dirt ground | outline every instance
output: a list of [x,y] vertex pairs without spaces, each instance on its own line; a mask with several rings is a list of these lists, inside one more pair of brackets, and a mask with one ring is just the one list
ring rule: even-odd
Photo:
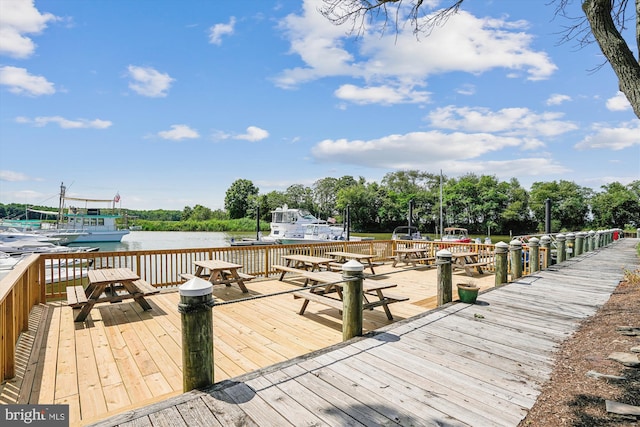
[[[640,425],[640,417],[622,417],[606,412],[605,399],[636,406],[640,405],[640,368],[630,368],[608,358],[614,352],[631,353],[631,348],[640,346],[640,336],[625,335],[619,331],[619,327],[626,326],[640,328],[640,270],[634,275],[626,276],[632,280],[621,282],[606,304],[591,318],[585,321],[574,335],[562,345],[551,378],[544,387],[536,403],[519,427],[579,426],[583,427],[606,426],[624,427]],[[588,376],[588,371],[595,371],[601,374],[624,376],[625,380],[598,379]]]

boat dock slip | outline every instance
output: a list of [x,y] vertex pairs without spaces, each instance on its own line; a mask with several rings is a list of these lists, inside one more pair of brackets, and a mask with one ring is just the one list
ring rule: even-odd
[[634,247],[639,239],[624,238],[607,247],[596,250],[479,295],[477,304],[450,303],[438,309],[380,328],[365,336],[217,383],[209,389],[186,393],[97,422],[94,426],[137,425],[157,425],[156,421],[175,426],[243,425],[247,426],[326,425],[388,425],[517,426],[535,402],[543,385],[549,378],[559,345],[577,329],[581,321],[593,315],[616,288],[626,269],[633,271],[639,266]]

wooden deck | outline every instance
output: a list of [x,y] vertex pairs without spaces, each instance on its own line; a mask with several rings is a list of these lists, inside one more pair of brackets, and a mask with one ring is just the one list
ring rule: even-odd
[[[4,387],[0,403],[11,403],[10,398],[28,403],[69,403],[73,425],[169,425],[173,426],[252,425],[487,425],[516,426],[534,403],[553,366],[555,349],[607,300],[623,275],[623,268],[635,269],[639,263],[633,248],[638,239],[623,239],[608,247],[587,254],[495,290],[481,294],[477,305],[456,303],[425,313],[435,305],[435,270],[404,270],[385,265],[375,269],[386,274],[385,281],[398,281],[395,292],[411,299],[390,306],[396,322],[389,322],[380,308],[365,313],[364,328],[372,334],[341,344],[341,320],[336,310],[312,303],[303,317],[296,314],[301,302],[288,295],[214,307],[216,384],[210,390],[182,393],[180,319],[176,309],[179,295],[173,291],[148,298],[154,309],[143,313],[134,303],[107,305],[93,310],[87,324],[74,325],[70,307],[49,306],[34,310],[34,329],[21,342],[23,369],[17,379]],[[287,280],[251,281],[250,294],[273,292],[292,287]],[[224,288],[213,291],[220,300],[243,297],[238,289]],[[494,275],[475,276],[474,281],[485,288],[493,286]],[[40,350],[29,356],[30,342],[41,342]],[[465,282],[470,278],[458,271],[453,280]]]
[[[0,387],[0,403],[46,403],[69,404],[71,425],[82,425],[122,412],[165,400],[182,393],[181,319],[177,308],[180,297],[175,289],[146,297],[153,309],[145,312],[134,302],[96,305],[84,323],[73,322],[74,311],[63,302],[37,306],[32,311],[30,318],[30,331],[22,336],[18,344],[17,376]],[[318,304],[310,303],[304,316],[297,315],[303,302],[290,294],[214,307],[215,361],[215,381],[221,381],[300,356],[342,341],[341,318],[337,310]],[[390,305],[395,321],[405,319],[422,313],[436,305],[436,271],[432,269],[416,269],[394,268],[387,264],[377,268],[378,276],[388,282],[398,282],[393,293],[410,297],[409,301]],[[249,296],[236,287],[214,286],[216,301],[226,301],[299,288],[300,280],[290,272],[282,283],[276,276],[269,280],[254,280],[247,283]],[[364,329],[369,331],[391,324],[381,307],[364,314]],[[477,283],[487,288],[493,286],[494,275],[478,276]],[[454,281],[468,281],[466,276],[454,274]]]

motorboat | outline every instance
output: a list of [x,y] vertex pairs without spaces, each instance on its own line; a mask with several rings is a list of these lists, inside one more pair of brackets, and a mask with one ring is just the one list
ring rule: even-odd
[[28,238],[40,240],[62,245],[67,245],[76,241],[81,236],[88,233],[76,230],[58,229],[51,227],[49,223],[44,223],[40,221],[7,219],[2,219],[0,222],[0,241],[5,241],[10,239],[15,240],[22,238]]
[[[52,215],[56,217],[56,223],[44,222],[51,230],[71,232],[79,234],[73,243],[108,242],[120,242],[124,236],[130,233],[129,229],[117,227],[116,220],[123,217],[116,205],[120,200],[119,193],[112,199],[94,199],[70,197],[66,196],[66,187],[61,183],[59,212],[28,209],[28,211],[46,215]],[[106,204],[107,208],[89,207],[90,204]],[[66,205],[69,201],[74,202],[80,202],[79,206]]]
[[427,241],[431,240],[429,236],[425,236],[421,235],[417,227],[413,226],[399,226],[394,229],[392,235],[392,240],[420,240]]
[[464,228],[456,227],[448,227],[444,228],[444,232],[442,236],[438,241],[446,242],[459,243],[471,243],[472,241],[468,234],[468,230]]
[[[272,211],[272,220],[270,223],[270,234],[267,236],[261,236],[256,240],[249,240],[235,241],[231,242],[231,246],[239,246],[265,244],[284,244],[325,242],[342,240],[346,240],[348,234],[345,226],[336,223],[334,219],[322,220],[311,214],[308,210],[295,208],[289,208],[286,204]],[[349,236],[349,240],[367,240],[367,238]]]

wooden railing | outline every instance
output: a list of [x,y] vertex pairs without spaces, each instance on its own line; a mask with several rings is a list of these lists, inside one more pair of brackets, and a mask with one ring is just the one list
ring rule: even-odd
[[[193,273],[193,261],[207,259],[219,259],[243,265],[242,273],[265,277],[278,274],[272,265],[283,264],[282,256],[294,253],[321,256],[330,251],[341,251],[374,255],[374,261],[388,261],[394,256],[396,248],[413,247],[426,247],[430,256],[434,256],[439,249],[446,249],[452,252],[467,251],[478,252],[479,260],[489,262],[485,269],[491,272],[495,271],[494,256],[494,245],[470,243],[448,243],[425,241],[370,240],[355,242],[338,241],[326,243],[284,245],[227,247],[114,252],[100,252],[33,255],[19,263],[0,283],[0,382],[15,376],[15,347],[20,334],[28,329],[29,312],[34,305],[59,300],[66,299],[66,286],[86,285],[86,272],[90,269],[113,267],[128,267],[154,287],[162,288],[175,287],[183,282],[179,276],[183,273]],[[525,275],[528,270],[528,262],[525,266]]]

